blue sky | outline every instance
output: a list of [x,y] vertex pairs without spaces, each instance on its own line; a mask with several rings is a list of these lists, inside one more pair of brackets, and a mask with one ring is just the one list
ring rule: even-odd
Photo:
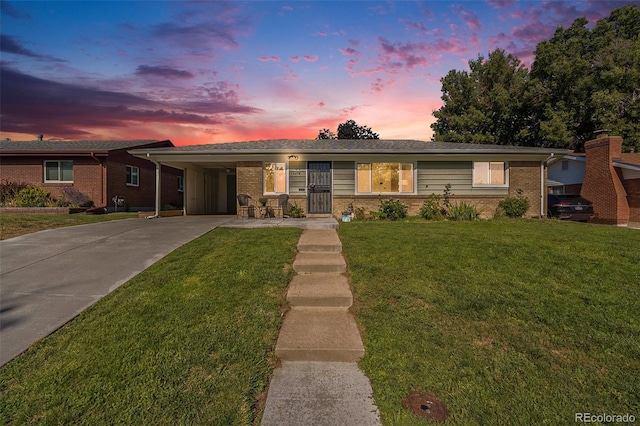
[[1,53],[2,79],[0,137],[26,141],[40,134],[52,139],[171,139],[176,145],[276,138],[314,138],[322,127],[332,129],[349,118],[372,128],[383,138],[431,139],[432,111],[442,106],[440,80],[450,69],[467,69],[467,62],[500,47],[529,65],[537,42],[550,38],[558,26],[568,27],[577,17],[586,16],[591,25],[630,1],[516,1],[512,0],[395,2],[331,1],[190,2],[186,1],[1,1]]

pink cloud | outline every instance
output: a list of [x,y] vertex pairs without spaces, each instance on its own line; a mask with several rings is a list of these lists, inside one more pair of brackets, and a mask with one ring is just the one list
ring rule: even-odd
[[491,6],[496,9],[504,9],[509,7],[515,3],[515,0],[487,0],[487,3]]
[[324,101],[323,103],[322,101],[318,103],[317,106],[321,108],[322,108],[326,105]]
[[298,62],[300,61],[300,57],[297,55],[295,56],[291,56],[289,59],[293,62]]
[[310,56],[312,55],[304,55],[304,60],[308,62],[316,62],[318,60],[318,56],[316,55]]
[[280,61],[279,57],[275,56],[260,56],[258,59],[262,62],[278,62]]
[[299,76],[295,74],[294,70],[291,68],[287,66],[285,66],[285,68],[287,72],[285,76],[283,77],[283,81],[290,82],[295,82],[299,81]]
[[327,32],[322,31],[318,31],[316,34],[322,37],[326,37],[328,35]]
[[476,31],[482,29],[482,25],[480,21],[475,12],[465,9],[461,6],[455,6],[455,10],[461,17],[461,18],[470,29]]
[[373,83],[372,81],[371,87],[372,91],[377,92],[382,92],[382,91],[385,87],[392,86],[396,83],[396,79],[390,79],[386,81],[384,81],[380,78],[376,78],[376,79]]
[[352,48],[344,48],[338,50],[344,55],[350,56],[357,55],[360,53],[356,50]]

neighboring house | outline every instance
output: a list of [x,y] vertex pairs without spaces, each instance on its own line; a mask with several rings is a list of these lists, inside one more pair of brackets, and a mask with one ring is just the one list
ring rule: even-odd
[[[121,141],[96,141],[92,140],[74,141],[41,140],[29,141],[10,141],[2,140],[0,144],[0,180],[23,183],[45,188],[54,198],[58,199],[70,194],[84,196],[93,201],[95,206],[105,206],[113,210],[114,204],[112,200],[115,196],[124,197],[124,206],[131,210],[153,210],[156,203],[156,167],[151,161],[132,156],[126,151],[132,149],[170,148],[174,146],[170,140],[160,141],[139,140]],[[179,208],[183,206],[182,182],[183,175],[181,170],[167,166],[162,168],[162,204],[172,204]]]
[[249,194],[255,203],[261,196],[274,199],[280,194],[290,194],[290,202],[301,206],[307,215],[332,215],[339,218],[348,205],[377,211],[380,199],[398,199],[409,206],[409,214],[416,215],[425,200],[433,193],[442,196],[447,184],[451,184],[452,202],[465,201],[481,209],[483,218],[493,216],[499,201],[522,190],[531,205],[526,217],[546,216],[546,162],[550,157],[567,155],[571,151],[560,149],[430,142],[410,140],[270,140],[150,149],[137,149],[130,151],[133,155],[185,170],[185,214],[225,214],[236,213],[236,194]]
[[548,165],[548,174],[547,185],[550,194],[580,194],[581,189],[585,173],[586,159],[584,154],[575,154],[567,155],[561,158],[555,157],[549,160]]
[[622,137],[603,135],[585,144],[586,158],[585,178],[580,192],[581,196],[593,202],[595,215],[594,222],[621,225],[640,226],[640,153],[622,153]]

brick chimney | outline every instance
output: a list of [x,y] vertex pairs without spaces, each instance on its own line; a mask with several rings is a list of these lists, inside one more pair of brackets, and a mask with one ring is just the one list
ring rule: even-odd
[[627,200],[627,195],[622,183],[622,177],[613,165],[613,160],[621,158],[622,146],[622,138],[617,136],[610,136],[605,132],[601,132],[595,139],[585,143],[586,161],[585,176],[580,195],[593,203],[595,216],[593,222],[618,225],[627,225],[629,218],[629,206]]

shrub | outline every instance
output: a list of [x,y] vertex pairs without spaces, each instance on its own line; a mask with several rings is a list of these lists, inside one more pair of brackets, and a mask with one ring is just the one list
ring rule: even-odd
[[393,199],[385,200],[380,200],[379,210],[375,216],[379,219],[384,219],[395,220],[399,219],[406,218],[408,210],[408,207],[399,200],[391,200]]
[[83,207],[91,207],[95,204],[91,199],[76,188],[72,187],[63,187],[61,190],[61,196],[69,205]]
[[475,206],[467,204],[464,202],[460,202],[459,204],[455,203],[450,205],[449,210],[447,215],[448,219],[455,221],[471,221],[478,220],[480,216],[480,212]]
[[298,206],[297,203],[294,202],[289,209],[289,216],[293,218],[302,218],[304,214],[302,207]]
[[13,205],[17,207],[44,207],[52,203],[52,201],[50,197],[50,193],[39,187],[27,186],[19,191],[16,195],[13,200]]
[[419,216],[427,220],[440,220],[444,219],[443,210],[440,205],[440,197],[437,195],[432,193],[427,200],[425,200],[419,211]]
[[0,182],[0,205],[10,204],[14,198],[20,191],[29,186],[25,183],[13,182],[8,180],[4,180]]
[[354,219],[357,220],[365,220],[367,215],[364,207],[358,207],[354,209]]
[[504,199],[499,202],[498,207],[503,210],[505,215],[509,217],[516,218],[522,217],[528,211],[530,204],[528,198],[522,196],[522,190],[518,188],[517,193],[517,197],[508,197]]

